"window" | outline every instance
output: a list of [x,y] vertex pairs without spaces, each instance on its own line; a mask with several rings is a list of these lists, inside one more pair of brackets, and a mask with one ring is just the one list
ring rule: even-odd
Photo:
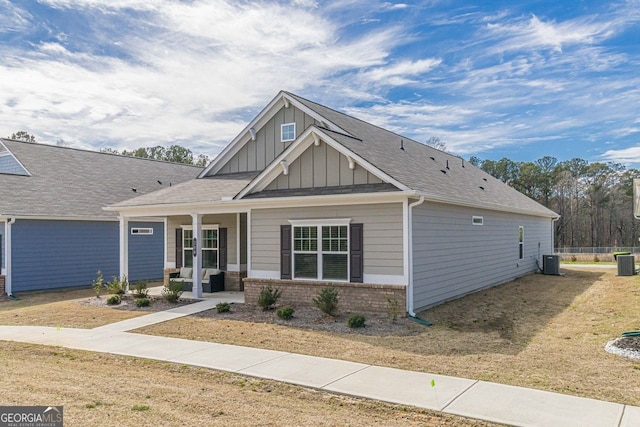
[[153,228],[131,228],[131,235],[153,235]]
[[473,216],[472,219],[472,224],[475,225],[483,225],[483,217],[481,216]]
[[282,142],[286,142],[295,140],[295,123],[290,123],[286,124],[282,124],[281,127],[281,140]]
[[349,252],[348,225],[302,225],[293,227],[293,250],[294,278],[330,280],[349,280],[348,264]]
[[[202,226],[200,243],[202,258],[202,268],[218,268],[218,231],[217,226]],[[183,226],[183,267],[193,267],[193,231],[191,227]]]
[[523,226],[519,226],[519,258],[520,260],[524,258],[524,228]]

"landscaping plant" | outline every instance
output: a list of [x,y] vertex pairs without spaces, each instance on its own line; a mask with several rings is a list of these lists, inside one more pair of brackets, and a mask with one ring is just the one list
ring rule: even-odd
[[148,291],[146,282],[142,281],[137,281],[134,286],[133,297],[137,299],[140,298],[147,298],[148,296]]
[[121,298],[119,294],[113,294],[115,295],[111,295],[107,300],[107,304],[110,305],[117,305],[121,303]]
[[110,294],[114,294],[123,295],[126,291],[128,283],[126,276],[124,276],[121,278],[117,276],[113,276],[112,282],[106,284],[107,290]]
[[92,285],[93,288],[96,293],[97,298],[100,298],[100,294],[103,286],[104,286],[104,279],[100,269],[97,272],[97,276],[95,280],[93,280]]
[[273,289],[270,285],[262,288],[258,296],[257,304],[265,310],[265,311],[271,309],[277,302],[281,295],[281,291],[277,289]]
[[389,314],[392,320],[392,322],[396,322],[399,314],[399,303],[397,299],[395,298],[390,298],[386,301],[388,301],[389,307]]
[[182,282],[176,281],[171,279],[168,284],[163,287],[161,294],[163,298],[167,301],[172,303],[176,303],[182,294],[183,292],[183,286]]
[[135,299],[135,303],[137,307],[145,307],[150,306],[151,302],[149,298],[145,297],[141,298],[137,298]]
[[365,317],[361,315],[358,314],[350,316],[347,323],[349,327],[352,328],[360,328],[365,326]]
[[313,300],[315,304],[320,310],[329,315],[333,315],[336,311],[338,306],[339,294],[337,290],[333,287],[326,287],[321,290]]
[[285,320],[289,320],[293,318],[293,315],[295,311],[293,307],[289,306],[285,306],[280,308],[276,311],[276,315],[281,319]]
[[229,303],[225,302],[221,302],[216,305],[216,309],[217,313],[223,313],[230,312],[231,307]]

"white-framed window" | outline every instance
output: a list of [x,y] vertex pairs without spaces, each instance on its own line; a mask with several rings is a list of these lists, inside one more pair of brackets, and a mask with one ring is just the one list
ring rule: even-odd
[[475,225],[483,225],[483,216],[472,216],[472,224]]
[[[201,254],[202,258],[202,268],[210,268],[217,269],[219,264],[218,235],[218,225],[202,225],[200,241]],[[193,231],[192,226],[180,226],[183,230],[182,236],[183,240],[183,267],[193,267]]]
[[518,246],[519,248],[519,258],[521,261],[524,257],[524,228],[523,226],[519,226],[519,238],[518,236],[519,242]]
[[132,235],[153,235],[153,228],[148,228],[132,227],[130,233]]
[[289,123],[285,124],[281,124],[281,141],[283,142],[287,142],[295,140],[296,128],[296,124],[294,123]]
[[317,280],[349,281],[349,225],[348,220],[339,221],[329,220],[324,223],[300,223],[292,220],[293,258],[293,278]]

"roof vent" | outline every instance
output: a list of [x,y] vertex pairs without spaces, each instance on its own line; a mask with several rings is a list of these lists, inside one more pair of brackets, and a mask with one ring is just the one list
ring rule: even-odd
[[485,189],[485,187],[481,186],[479,188],[484,191]]
[[431,160],[435,161],[435,158],[434,157],[430,157]]
[[484,181],[487,182],[488,182],[487,178],[483,178]]
[[445,174],[447,173],[447,171],[443,169],[440,171]]
[[446,169],[450,169],[449,166],[449,161],[447,158],[446,163]]
[[401,139],[400,146],[400,150],[404,151],[405,150],[403,142],[403,139]]
[[462,166],[464,169],[465,166],[464,159],[460,159],[462,160]]

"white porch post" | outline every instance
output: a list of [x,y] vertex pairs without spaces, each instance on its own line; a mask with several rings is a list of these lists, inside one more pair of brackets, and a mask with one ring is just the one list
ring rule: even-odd
[[5,223],[5,231],[4,235],[6,244],[5,249],[5,291],[7,295],[13,295],[12,288],[12,226],[16,220],[15,218],[10,218]]
[[192,214],[193,245],[193,262],[192,283],[193,285],[192,294],[194,298],[202,298],[202,253],[200,249],[202,244],[201,240],[202,238],[201,228],[202,216],[201,214]]
[[119,216],[119,245],[120,243],[119,252],[120,256],[119,267],[119,272],[120,278],[127,277],[127,292],[128,290],[128,252],[129,230],[129,222],[128,218],[124,216]]

